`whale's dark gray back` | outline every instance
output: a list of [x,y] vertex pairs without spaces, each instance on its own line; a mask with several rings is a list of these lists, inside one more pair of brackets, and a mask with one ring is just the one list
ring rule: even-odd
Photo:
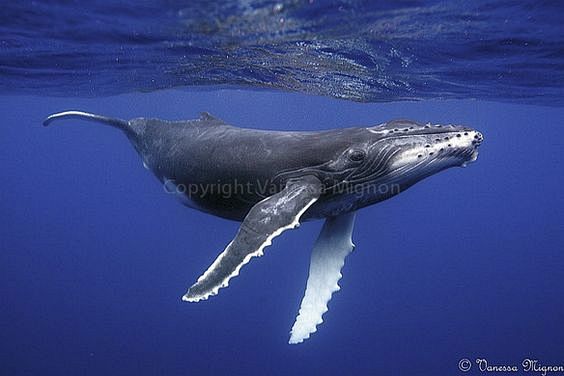
[[355,129],[347,129],[317,132],[289,132],[258,130],[234,127],[226,124],[213,125],[185,123],[170,123],[150,124],[141,138],[140,153],[155,158],[148,165],[157,169],[167,166],[172,167],[175,174],[190,177],[199,181],[215,181],[219,179],[240,178],[246,175],[256,178],[260,176],[269,176],[276,172],[321,164],[332,158],[360,139],[367,130]]

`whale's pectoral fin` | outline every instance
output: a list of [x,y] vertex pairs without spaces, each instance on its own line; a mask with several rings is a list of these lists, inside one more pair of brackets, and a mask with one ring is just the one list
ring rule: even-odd
[[296,227],[302,214],[317,200],[321,192],[321,183],[316,177],[308,176],[290,181],[282,191],[261,201],[251,208],[241,225],[235,237],[226,248],[182,298],[186,301],[196,302],[216,294],[220,288],[228,286],[229,280],[238,274],[241,267],[253,257],[262,255],[265,247],[271,244],[272,239],[288,229]]
[[323,322],[322,316],[328,309],[327,305],[333,293],[340,289],[338,282],[342,276],[341,271],[345,258],[354,248],[352,241],[355,213],[354,212],[327,219],[315,244],[312,252],[308,279],[305,294],[296,320],[291,330],[290,344],[301,343],[317,330],[317,326]]

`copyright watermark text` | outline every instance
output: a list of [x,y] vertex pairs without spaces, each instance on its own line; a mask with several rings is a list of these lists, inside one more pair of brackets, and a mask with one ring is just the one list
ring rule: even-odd
[[[184,195],[191,197],[203,198],[213,196],[229,199],[237,196],[256,195],[264,197],[270,196],[277,193],[285,187],[278,183],[271,181],[247,181],[241,182],[236,180],[225,182],[218,181],[213,183],[190,183],[180,182],[175,179],[166,178],[163,182],[163,188],[166,193]],[[357,197],[370,196],[392,196],[400,193],[400,186],[394,182],[389,184],[344,184],[321,188],[320,194],[328,193],[335,194],[346,194],[353,195]]]
[[491,362],[484,358],[476,358],[472,360],[468,358],[462,358],[458,363],[459,370],[465,373],[472,371],[480,373],[511,373],[516,374],[525,373],[536,374],[544,376],[551,374],[560,374],[564,375],[564,361],[557,364],[545,364],[537,359],[525,358],[519,363],[509,363]]

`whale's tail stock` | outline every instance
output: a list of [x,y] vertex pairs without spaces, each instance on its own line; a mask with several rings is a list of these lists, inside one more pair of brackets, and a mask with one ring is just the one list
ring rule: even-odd
[[43,121],[43,126],[48,126],[54,122],[54,121],[68,119],[77,119],[91,121],[106,124],[117,128],[123,130],[128,130],[129,122],[125,120],[116,118],[112,118],[94,114],[86,112],[78,111],[71,110],[57,113],[50,115]]

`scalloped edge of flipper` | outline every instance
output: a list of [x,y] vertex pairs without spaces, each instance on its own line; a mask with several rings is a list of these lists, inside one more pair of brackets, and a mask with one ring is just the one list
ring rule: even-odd
[[355,213],[353,212],[335,218],[327,219],[313,248],[311,258],[309,275],[304,296],[300,305],[300,309],[290,332],[289,344],[300,344],[317,331],[319,325],[323,323],[323,316],[328,310],[328,305],[334,294],[341,289],[339,282],[343,275],[341,271],[344,266],[346,256],[356,248],[352,240],[352,232],[354,228]]
[[[304,314],[301,309],[300,309],[295,323],[290,332],[289,344],[299,344],[310,338],[312,334],[316,333],[318,329],[318,326],[324,322],[323,315],[328,312],[329,308],[328,305],[330,301],[335,293],[341,290],[341,286],[337,283],[333,289],[329,298],[325,304],[322,308],[319,313],[319,318],[311,324],[313,325],[307,332],[306,334],[295,334],[299,331],[294,328],[300,317]],[[338,281],[344,276],[339,272]],[[353,243],[351,253],[354,249],[355,245]],[[344,265],[344,260],[341,267],[341,270]]]
[[194,295],[190,294],[190,289],[203,280],[220,264],[221,260],[229,250],[229,248],[233,242],[232,240],[226,248],[216,259],[208,269],[200,276],[195,284],[188,289],[187,293],[182,296],[182,301],[193,302],[197,302],[208,299],[209,297],[217,295],[220,289],[228,287],[231,279],[239,275],[241,268],[248,263],[254,257],[261,257],[264,253],[264,249],[272,244],[272,240],[287,230],[299,227],[299,219],[316,200],[317,202],[317,198],[313,198],[297,213],[293,220],[289,225],[281,227],[272,233],[258,248],[255,252],[249,253],[230,275],[223,279],[223,281],[211,290],[207,291],[203,294]]

